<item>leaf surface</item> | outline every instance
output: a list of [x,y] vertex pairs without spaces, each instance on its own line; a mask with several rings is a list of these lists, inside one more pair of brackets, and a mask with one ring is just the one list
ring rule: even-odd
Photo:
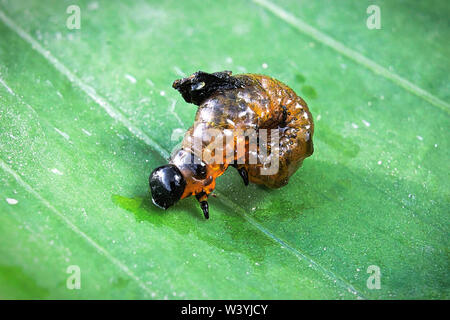
[[[449,50],[448,1],[433,1],[434,5],[408,4],[401,1],[380,1],[382,29],[369,31],[366,26],[368,1],[311,2],[254,0],[249,1],[138,1],[118,3],[110,1],[54,1],[50,3],[9,1],[0,3],[0,296],[4,298],[217,299],[354,299],[449,298],[449,138]],[[218,180],[217,197],[210,200],[211,219],[205,222],[194,198],[185,199],[164,213],[149,201],[148,176],[152,169],[163,164],[193,121],[196,106],[186,104],[171,86],[172,81],[199,70],[265,73],[286,83],[308,102],[315,121],[315,152],[284,188],[272,191],[255,185],[244,187],[237,172],[230,170]],[[66,8],[73,3],[81,7],[81,30],[68,30]],[[67,290],[68,266],[79,265],[81,272],[81,290]],[[381,289],[369,289],[367,269],[374,264],[381,270]]]

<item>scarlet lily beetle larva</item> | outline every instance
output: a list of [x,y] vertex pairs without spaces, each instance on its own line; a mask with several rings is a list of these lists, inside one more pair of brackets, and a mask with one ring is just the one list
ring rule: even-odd
[[[195,195],[207,220],[209,218],[208,197],[215,188],[215,181],[229,166],[236,167],[246,186],[250,182],[276,189],[287,184],[290,177],[313,152],[313,143],[314,123],[306,102],[295,93],[291,88],[277,80],[264,75],[250,74],[233,75],[230,71],[211,73],[199,71],[189,77],[174,81],[173,87],[180,92],[186,102],[194,104],[198,106],[194,124],[185,134],[181,148],[172,154],[168,164],[158,167],[150,174],[149,181],[153,203],[159,207],[166,209],[181,199]],[[232,139],[227,139],[222,146],[216,143],[216,148],[211,152],[210,146],[214,141],[222,143],[221,139],[206,132],[227,133],[233,131],[251,129],[256,131],[256,154],[247,138],[234,135]],[[277,170],[272,174],[262,173],[262,168],[267,168],[267,158],[260,157],[259,151],[264,148],[270,151],[268,159],[277,154]],[[277,145],[263,144],[262,130],[270,130],[272,137],[279,136]],[[244,152],[238,152],[239,141],[243,142]],[[209,159],[214,156],[214,161],[204,161],[208,152]],[[248,161],[253,156],[254,162]]]

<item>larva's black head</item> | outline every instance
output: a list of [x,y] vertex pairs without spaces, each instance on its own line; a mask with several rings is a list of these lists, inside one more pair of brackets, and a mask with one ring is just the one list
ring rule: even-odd
[[169,164],[156,168],[151,174],[149,178],[149,183],[152,195],[152,200],[155,205],[161,208],[166,209],[176,203],[181,197],[184,191],[186,186],[186,182],[183,176],[180,171],[175,165]]
[[207,73],[202,71],[198,71],[189,77],[174,81],[173,87],[181,93],[186,102],[195,104],[199,106],[204,101],[217,91],[233,89],[243,87],[243,84],[240,80],[232,76],[232,71],[227,71],[211,73]]

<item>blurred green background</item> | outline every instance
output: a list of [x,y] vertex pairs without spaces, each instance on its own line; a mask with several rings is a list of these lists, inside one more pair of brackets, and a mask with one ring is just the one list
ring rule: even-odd
[[[353,0],[325,1],[262,0],[246,1],[23,1],[0,0],[0,298],[79,299],[83,298],[130,299],[366,299],[449,298],[449,109],[450,5],[448,1],[359,1]],[[210,198],[211,220],[204,220],[195,198],[184,199],[165,213],[152,205],[149,199],[148,176],[152,169],[165,163],[168,154],[180,141],[183,132],[192,125],[196,107],[185,103],[171,85],[172,81],[199,70],[263,73],[285,82],[307,101],[315,120],[315,152],[284,188],[273,191],[254,185],[245,188],[236,171],[230,170],[218,180],[217,198]],[[381,15],[381,29],[368,29],[369,5],[378,5]],[[68,29],[67,20],[73,14],[65,12],[70,5],[78,5],[81,15],[80,29]],[[81,288],[70,290],[70,266],[79,266]],[[379,289],[370,288],[370,266],[376,266],[381,272]]]

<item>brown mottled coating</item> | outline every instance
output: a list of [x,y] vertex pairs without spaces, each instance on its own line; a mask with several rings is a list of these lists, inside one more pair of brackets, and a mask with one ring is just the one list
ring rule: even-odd
[[[217,73],[233,79],[234,85],[230,88],[221,88],[194,102],[199,105],[194,124],[186,133],[182,145],[182,150],[172,157],[171,162],[179,167],[185,178],[187,183],[184,193],[181,198],[200,194],[205,200],[215,187],[215,179],[223,173],[233,163],[223,158],[223,164],[210,163],[206,165],[206,175],[200,179],[196,178],[189,169],[184,169],[182,163],[190,153],[205,157],[205,147],[211,144],[213,137],[204,134],[206,129],[216,129],[222,131],[228,129],[256,129],[279,129],[280,144],[279,151],[279,171],[273,175],[262,175],[260,170],[264,160],[258,158],[258,164],[243,163],[235,165],[238,169],[243,167],[247,170],[250,182],[264,185],[271,188],[278,188],[287,184],[290,176],[301,166],[303,159],[313,154],[313,143],[312,139],[314,130],[313,120],[305,101],[296,95],[294,91],[280,81],[264,75],[244,74],[233,76],[229,73]],[[193,147],[194,138],[200,139],[202,143],[200,148]],[[246,143],[246,154],[248,159],[248,143]],[[184,79],[174,83],[174,87]],[[234,164],[238,160],[235,155]]]

